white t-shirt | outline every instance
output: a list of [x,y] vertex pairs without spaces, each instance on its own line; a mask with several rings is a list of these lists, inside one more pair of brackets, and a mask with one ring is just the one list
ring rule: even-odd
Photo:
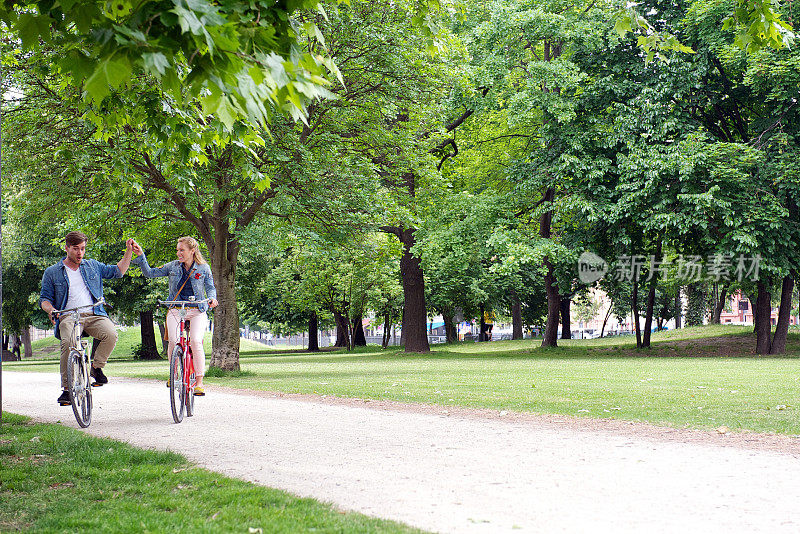
[[[65,265],[65,270],[68,276],[69,283],[68,298],[65,309],[71,309],[79,306],[90,305],[94,302],[90,293],[87,285],[83,279],[79,269],[73,270]],[[82,313],[92,312],[88,308],[80,311]]]

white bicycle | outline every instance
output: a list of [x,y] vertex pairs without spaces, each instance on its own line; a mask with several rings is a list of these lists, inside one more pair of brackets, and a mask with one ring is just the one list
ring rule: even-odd
[[90,309],[105,303],[103,298],[96,303],[63,310],[54,310],[54,314],[60,316],[72,314],[75,320],[71,335],[70,350],[67,362],[67,383],[70,401],[75,417],[80,427],[85,428],[90,425],[92,414],[92,389],[90,373],[91,367],[87,350],[88,341],[81,339],[83,328],[81,321],[80,310]]

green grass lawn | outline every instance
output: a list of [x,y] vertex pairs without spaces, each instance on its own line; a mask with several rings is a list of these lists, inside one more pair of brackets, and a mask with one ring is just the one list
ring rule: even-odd
[[91,437],[77,430],[51,424],[33,424],[25,418],[4,412],[0,440],[0,531],[73,532],[239,532],[287,533],[308,532],[339,533],[393,533],[422,532],[401,524],[336,510],[332,506],[307,498],[298,498],[284,492],[229,478],[194,466],[179,454],[138,449],[119,442]]
[[[710,326],[654,333],[652,350],[635,350],[635,340],[629,336],[604,339],[560,341],[559,349],[538,349],[539,340],[510,341],[433,346],[431,354],[406,354],[396,349],[363,348],[350,353],[341,351],[316,354],[278,354],[273,351],[243,349],[240,374],[207,377],[207,383],[249,389],[429,403],[444,405],[631,420],[678,427],[711,428],[726,426],[732,429],[800,435],[800,335],[792,332],[785,357],[757,357],[752,354],[755,343],[750,327]],[[109,376],[131,376],[167,379],[167,364],[163,362],[114,362],[107,369]],[[54,364],[7,363],[4,368],[55,370]]]

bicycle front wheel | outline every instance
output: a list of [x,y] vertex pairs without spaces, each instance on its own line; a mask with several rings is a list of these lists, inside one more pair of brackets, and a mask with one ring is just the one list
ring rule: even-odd
[[186,385],[184,379],[184,364],[182,350],[180,346],[176,346],[170,361],[170,403],[173,419],[177,423],[182,422],[186,406]]
[[[187,353],[185,375],[187,377],[186,384],[186,414],[190,417],[194,415],[194,393],[196,381],[192,355]],[[191,351],[191,347],[187,350]]]
[[76,419],[80,427],[85,428],[91,424],[92,407],[91,388],[88,369],[88,363],[81,352],[73,349],[69,355],[67,365],[67,372],[68,388],[71,405]]

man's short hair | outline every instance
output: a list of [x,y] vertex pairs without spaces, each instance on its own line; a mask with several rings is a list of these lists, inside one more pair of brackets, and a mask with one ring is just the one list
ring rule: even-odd
[[67,247],[75,246],[88,241],[88,237],[83,233],[79,231],[71,231],[66,235],[65,239],[65,243]]

